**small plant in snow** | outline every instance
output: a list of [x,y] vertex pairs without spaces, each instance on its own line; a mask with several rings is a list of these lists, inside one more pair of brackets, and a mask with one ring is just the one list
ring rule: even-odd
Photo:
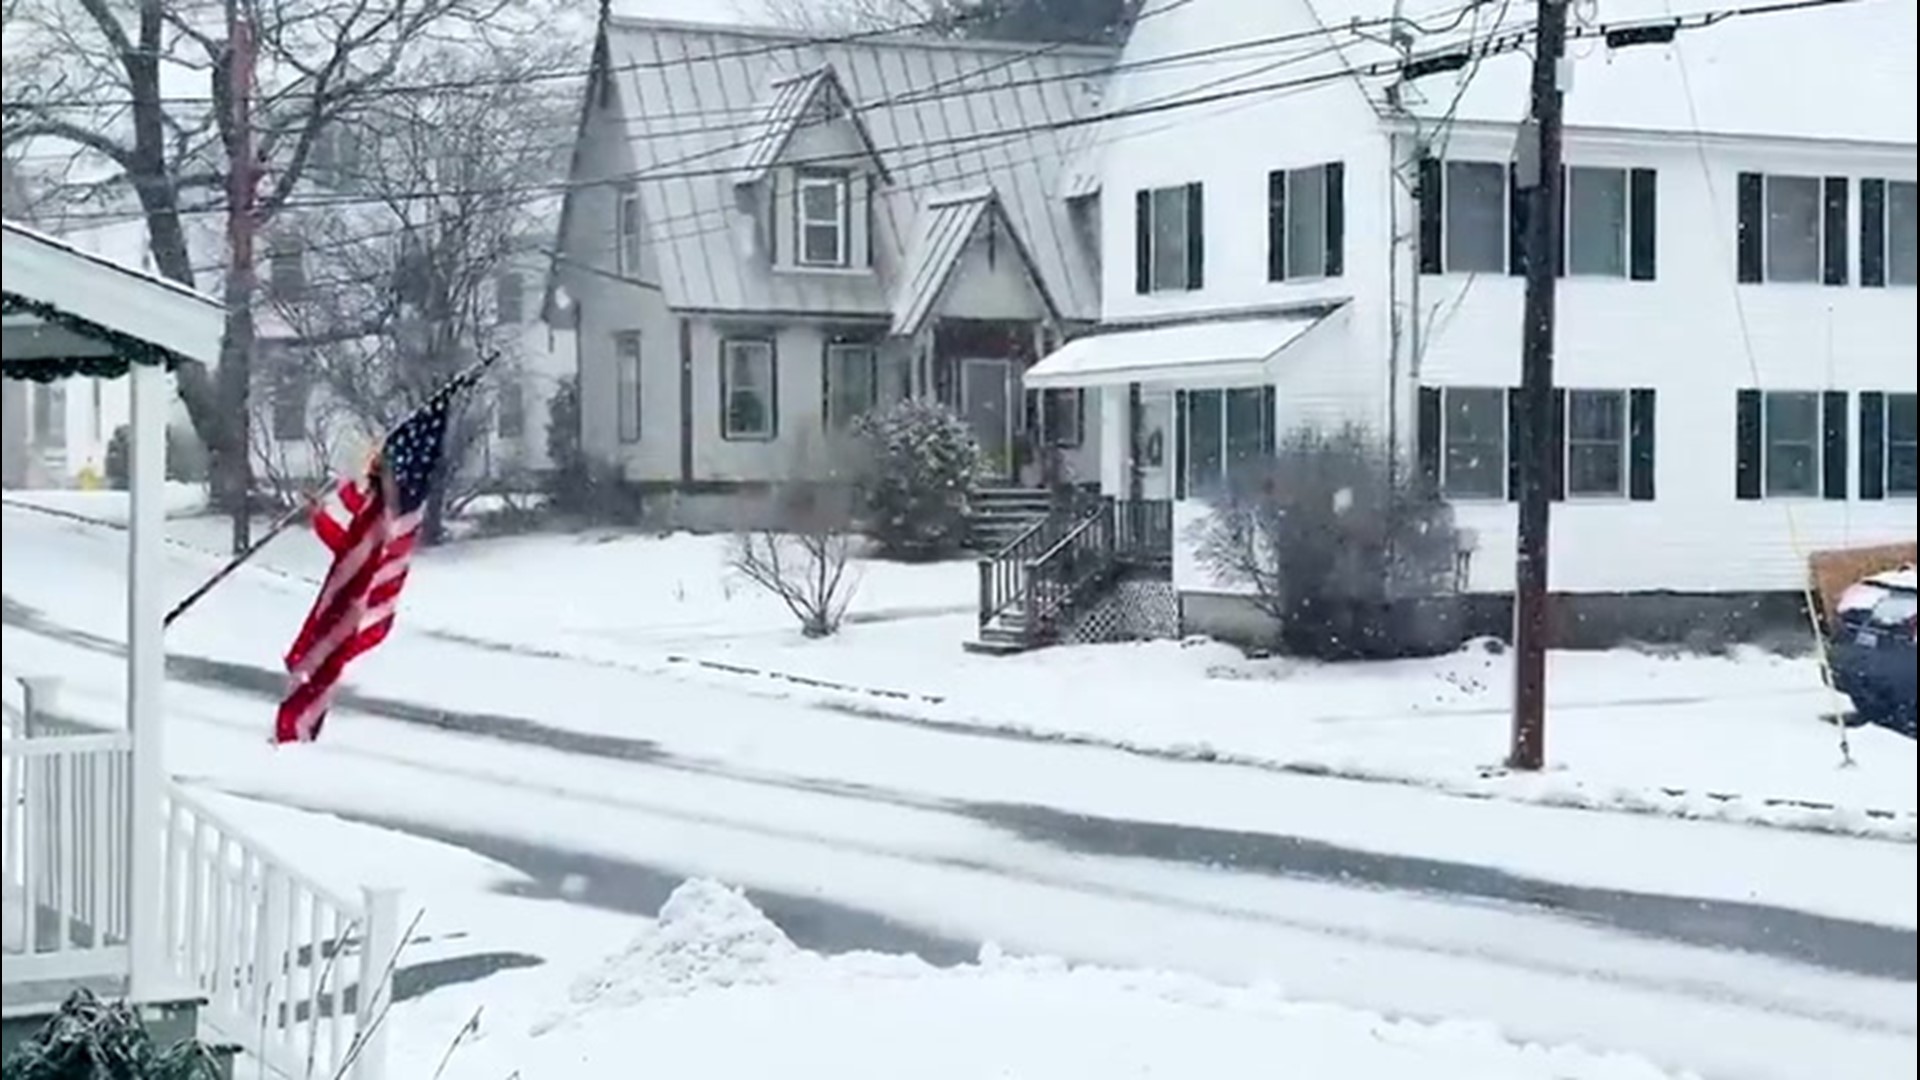
[[842,487],[816,484],[787,486],[776,493],[776,519],[782,528],[745,531],[732,537],[729,564],[736,573],[779,598],[800,623],[803,635],[811,638],[828,637],[838,631],[858,584],[857,569],[851,565],[856,539],[853,529],[852,496]]
[[954,411],[934,401],[907,399],[863,415],[853,429],[865,452],[860,485],[867,531],[885,556],[921,560],[943,557],[961,548],[966,536],[968,497],[981,468],[981,451],[971,429]]
[[191,1040],[164,1048],[156,1046],[132,1008],[123,1003],[102,1002],[84,988],[76,990],[42,1029],[9,1054],[0,1073],[4,1080],[219,1080],[225,1072],[209,1048]]
[[1276,449],[1271,468],[1229,494],[1199,529],[1197,558],[1219,579],[1248,588],[1254,603],[1273,620],[1280,644],[1290,653],[1331,658],[1401,655],[1422,650],[1423,633],[1402,602],[1449,597],[1455,593],[1458,538],[1448,505],[1411,480],[1394,477],[1386,448],[1363,428],[1351,426],[1334,433],[1299,430]]

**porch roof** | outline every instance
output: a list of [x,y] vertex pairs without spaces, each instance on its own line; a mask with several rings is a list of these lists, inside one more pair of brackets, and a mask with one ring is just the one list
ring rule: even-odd
[[223,328],[223,312],[217,301],[174,282],[84,251],[12,221],[5,221],[0,270],[4,305],[0,310],[0,375],[43,381],[75,375],[112,377],[124,374],[130,362],[172,367],[184,360],[217,363]]
[[1077,338],[1048,355],[1024,374],[1023,383],[1029,389],[1060,389],[1126,385],[1131,383],[1177,385],[1264,381],[1272,377],[1271,362],[1329,317],[1330,309],[1318,308],[1259,317],[1209,320],[1131,329],[1112,329]]

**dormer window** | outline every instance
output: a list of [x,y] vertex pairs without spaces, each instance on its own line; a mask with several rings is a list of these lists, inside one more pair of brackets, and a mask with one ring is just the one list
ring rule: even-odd
[[808,267],[847,268],[851,263],[850,178],[847,173],[838,171],[806,170],[798,173],[796,187],[797,263]]

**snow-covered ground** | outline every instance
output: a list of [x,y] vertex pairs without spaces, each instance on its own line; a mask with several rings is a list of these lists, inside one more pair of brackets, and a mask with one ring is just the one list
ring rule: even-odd
[[[729,571],[723,542],[714,537],[594,535],[512,538],[459,545],[423,560],[409,589],[408,622],[523,650],[737,685],[893,717],[1091,743],[1145,753],[1413,784],[1470,796],[1808,828],[1913,841],[1917,833],[1915,744],[1875,728],[1848,732],[1850,764],[1830,717],[1846,706],[1822,681],[1816,660],[1744,649],[1720,658],[1636,650],[1556,653],[1550,660],[1549,770],[1540,775],[1512,775],[1498,767],[1505,750],[1511,658],[1483,644],[1434,660],[1357,665],[1247,659],[1236,649],[1206,641],[1061,648],[1003,659],[962,653],[959,644],[974,633],[975,570],[969,561],[921,566],[862,563],[850,626],[834,641],[806,641],[779,603]],[[314,578],[325,569],[319,546],[301,531],[276,542],[260,561],[297,578]],[[183,544],[219,551],[227,540],[224,520],[175,520],[173,533]]]
[[[847,682],[923,688],[940,708],[989,671],[1039,680],[1054,656],[1062,686],[1138,676],[1093,666],[1102,650],[1052,651],[997,667],[966,667],[954,637],[934,641],[935,610],[965,608],[967,567],[873,568],[863,586],[863,622],[843,641],[805,649],[774,605],[723,580],[715,544],[695,539],[528,538],[462,545],[421,559],[394,638],[354,670],[349,698],[319,745],[275,752],[265,745],[279,653],[311,599],[317,552],[292,536],[215,592],[171,633],[170,763],[178,776],[209,788],[351,816],[458,845],[464,852],[379,857],[375,841],[288,843],[303,859],[340,859],[341,886],[388,882],[399,865],[440,949],[525,951],[549,962],[438,990],[406,1007],[406,1053],[428,1066],[481,1004],[501,1047],[526,1035],[515,1068],[564,1046],[511,1008],[562,1009],[574,977],[640,934],[675,882],[706,876],[740,885],[809,952],[880,948],[950,961],[976,956],[982,942],[1133,974],[1061,973],[982,990],[981,999],[1085,995],[1088,1011],[1059,1013],[1062,1031],[1155,1029],[1130,1008],[1155,1012],[1181,1040],[1192,1002],[1162,970],[1200,979],[1222,1038],[1308,1039],[1267,981],[1294,996],[1397,1017],[1486,1017],[1521,1040],[1618,1048],[1717,1077],[1889,1076],[1916,1067],[1912,954],[1917,869],[1914,845],[1461,797],[1415,785],[1363,783],[1039,741],[835,709],[855,692],[704,670],[686,658],[853,664]],[[118,716],[123,539],[113,531],[9,507],[5,512],[6,675],[59,673],[68,710],[111,723]],[[813,984],[783,968],[777,983],[649,1003],[607,1027],[805,1009]],[[1462,1076],[1609,1075],[1492,1041]],[[955,1000],[1008,974],[993,962],[913,980],[912,1000]],[[856,1017],[877,1014],[869,960],[821,960]],[[183,547],[170,552],[171,590],[182,594],[219,561]],[[270,807],[242,819],[267,830],[314,815]],[[1252,684],[1197,671],[1188,679],[1195,696]],[[181,520],[181,539],[217,547],[219,523]],[[902,1075],[898,1062],[878,1059],[831,1075]],[[1861,739],[1862,777],[1894,756]],[[1828,732],[1807,722],[1828,763],[1783,777],[1832,771]],[[1366,669],[1310,673],[1329,686]]]

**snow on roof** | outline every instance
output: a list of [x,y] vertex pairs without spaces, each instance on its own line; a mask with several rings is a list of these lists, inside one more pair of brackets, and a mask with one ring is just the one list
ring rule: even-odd
[[[1692,27],[1700,15],[1733,7],[1716,0],[1599,0],[1571,5],[1575,39],[1568,44],[1575,77],[1566,99],[1566,123],[1571,127],[1827,139],[1903,144],[1916,142],[1916,5],[1913,0],[1863,0],[1765,13],[1740,13],[1706,27]],[[1528,28],[1534,17],[1531,0],[1501,0],[1462,11],[1460,0],[1295,0],[1307,4],[1327,29],[1399,14],[1436,33],[1415,32],[1417,52]],[[1530,59],[1516,49],[1454,74],[1430,76],[1413,83],[1407,101],[1417,114],[1438,117],[1448,111],[1462,82],[1467,84],[1452,115],[1465,122],[1517,123],[1527,108]],[[1682,25],[1673,44],[1609,49],[1601,39],[1603,29],[1675,19]],[[1239,5],[1233,0],[1201,0],[1185,8],[1188,18],[1232,18]],[[1386,47],[1345,49],[1347,64],[1392,59]],[[1384,92],[1386,80],[1372,79],[1369,89]]]
[[223,310],[215,299],[147,271],[81,250],[65,242],[8,220],[4,225],[4,281],[7,294],[79,320],[101,331],[143,341],[184,359],[210,364],[216,362],[224,323]]
[[1269,376],[1268,363],[1324,319],[1327,312],[1316,309],[1264,317],[1199,321],[1156,327],[1110,331],[1078,337],[1046,357],[1023,376],[1028,388],[1066,388],[1116,385],[1133,382],[1191,385],[1222,381],[1259,381]]

